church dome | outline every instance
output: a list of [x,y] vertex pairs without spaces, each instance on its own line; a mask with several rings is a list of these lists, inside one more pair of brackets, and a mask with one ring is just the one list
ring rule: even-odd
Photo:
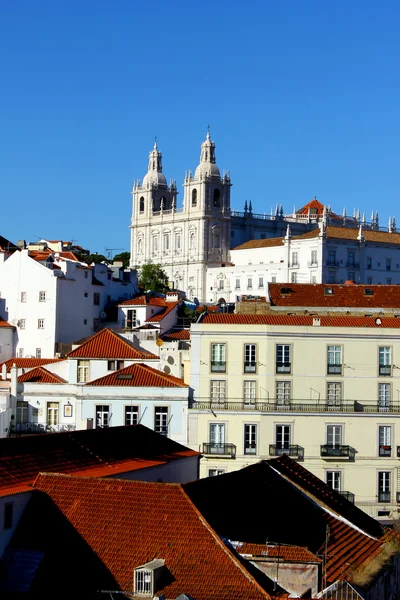
[[142,182],[143,187],[147,187],[148,183],[150,185],[154,184],[157,186],[167,186],[167,182],[165,177],[163,173],[158,171],[153,170],[148,172],[147,172],[143,179],[143,184]]

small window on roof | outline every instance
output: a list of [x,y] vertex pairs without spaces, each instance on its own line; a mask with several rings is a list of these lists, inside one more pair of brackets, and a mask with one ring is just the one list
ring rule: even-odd
[[119,380],[132,380],[133,378],[133,374],[125,373],[119,373],[116,375],[116,379]]
[[374,294],[374,290],[371,288],[365,288],[364,291],[364,295],[369,296],[375,295]]
[[290,294],[292,290],[291,289],[291,288],[286,287],[282,287],[280,291],[281,291],[281,294]]
[[324,294],[327,295],[333,295],[333,288],[329,287],[325,287],[324,290]]

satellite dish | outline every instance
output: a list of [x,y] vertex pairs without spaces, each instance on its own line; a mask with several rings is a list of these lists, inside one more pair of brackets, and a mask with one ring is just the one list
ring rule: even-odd
[[100,319],[104,320],[105,319],[107,318],[107,313],[103,311],[101,312],[100,313]]

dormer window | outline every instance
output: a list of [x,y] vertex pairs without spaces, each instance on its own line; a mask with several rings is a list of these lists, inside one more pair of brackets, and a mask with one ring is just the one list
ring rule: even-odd
[[364,291],[364,295],[369,296],[375,295],[374,294],[374,292],[372,288],[365,288]]
[[151,561],[134,569],[134,593],[137,595],[153,597],[163,584],[167,571],[164,559],[154,559]]
[[152,571],[145,569],[139,569],[135,571],[135,593],[140,594],[152,596],[153,595],[152,588]]
[[327,295],[333,295],[333,288],[329,287],[325,287],[324,290],[324,294]]

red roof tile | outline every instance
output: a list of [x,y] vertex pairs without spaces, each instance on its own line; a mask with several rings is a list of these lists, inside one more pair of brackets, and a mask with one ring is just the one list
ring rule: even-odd
[[14,328],[14,326],[9,323],[2,318],[0,316],[0,327],[7,327]]
[[12,366],[15,364],[18,369],[31,369],[36,367],[50,364],[60,362],[67,359],[61,358],[19,358],[15,357],[17,358],[12,358],[0,364],[0,372],[4,363],[7,368],[7,374],[11,371]]
[[[375,230],[363,229],[364,238],[366,242],[371,242],[388,244],[400,244],[400,233],[394,232],[388,232]],[[326,228],[326,235],[328,238],[341,239],[357,240],[359,233],[359,228],[342,227],[328,226]]]
[[287,284],[269,283],[269,293],[271,306],[325,307],[342,307],[377,308],[391,308],[400,310],[400,285],[368,285],[310,284]]
[[[315,327],[314,322],[315,317],[308,315],[298,315],[270,314],[266,315],[217,313],[217,314],[206,315],[200,323],[209,324],[246,325],[298,326],[302,326]],[[344,328],[348,327],[383,328],[400,328],[400,319],[393,317],[379,317],[380,322],[376,323],[376,319],[372,317],[358,316],[338,316],[322,315],[317,317],[320,322],[320,327],[337,327]]]
[[[40,474],[35,482],[35,487],[41,494],[34,493],[30,504],[23,516],[12,543],[17,548],[39,549],[45,552],[46,558],[38,572],[31,591],[49,589],[60,576],[61,570],[65,568],[64,557],[69,556],[73,546],[75,566],[63,583],[63,589],[81,590],[117,589],[133,593],[134,569],[155,558],[163,559],[169,576],[164,578],[156,590],[157,595],[162,592],[168,598],[174,598],[184,592],[197,600],[209,600],[214,597],[220,600],[265,600],[270,598],[245,568],[237,557],[224,544],[216,533],[201,516],[179,484],[163,484],[132,481],[80,478],[62,475]],[[97,569],[88,567],[91,555],[100,561]],[[84,544],[72,544],[77,534]],[[107,575],[113,578],[115,587],[111,588]],[[79,569],[86,570],[83,579]],[[62,523],[69,523],[72,527],[66,528]],[[218,577],[214,575],[218,564]]]
[[305,547],[293,546],[289,546],[282,544],[277,545],[259,544],[244,543],[237,545],[236,550],[241,554],[248,554],[254,556],[263,556],[273,558],[280,558],[285,561],[300,562],[321,562],[321,559],[311,552]]
[[96,333],[83,343],[77,348],[68,353],[69,358],[116,359],[131,359],[142,360],[159,359],[156,355],[144,350],[134,348],[126,339],[120,336],[110,329],[106,328]]
[[37,367],[23,374],[18,377],[18,383],[25,383],[30,382],[51,384],[66,383],[66,380],[42,367]]
[[158,297],[147,297],[146,295],[142,295],[122,302],[118,306],[147,306],[145,305],[159,306],[163,307],[167,304],[164,298]]
[[180,329],[178,330],[171,330],[161,336],[162,341],[163,340],[190,340],[190,330],[188,329]]
[[166,306],[157,314],[151,317],[146,319],[146,322],[159,322],[163,320],[167,315],[179,305],[181,301],[179,299],[178,301],[166,303]]
[[61,251],[63,252],[59,252],[60,257],[74,261],[79,261],[78,257],[71,251]]
[[182,380],[164,373],[144,364],[134,364],[120,370],[85,384],[87,386],[107,386],[130,387],[188,387]]
[[[285,240],[285,237],[274,237],[270,238],[250,240],[232,249],[233,250],[241,250],[254,249],[268,247],[282,246]],[[314,238],[319,236],[320,230],[317,228],[303,234],[291,237],[291,241]]]
[[322,216],[324,211],[324,205],[315,198],[309,202],[296,212],[296,214],[298,214],[307,215],[310,209],[312,215]]

